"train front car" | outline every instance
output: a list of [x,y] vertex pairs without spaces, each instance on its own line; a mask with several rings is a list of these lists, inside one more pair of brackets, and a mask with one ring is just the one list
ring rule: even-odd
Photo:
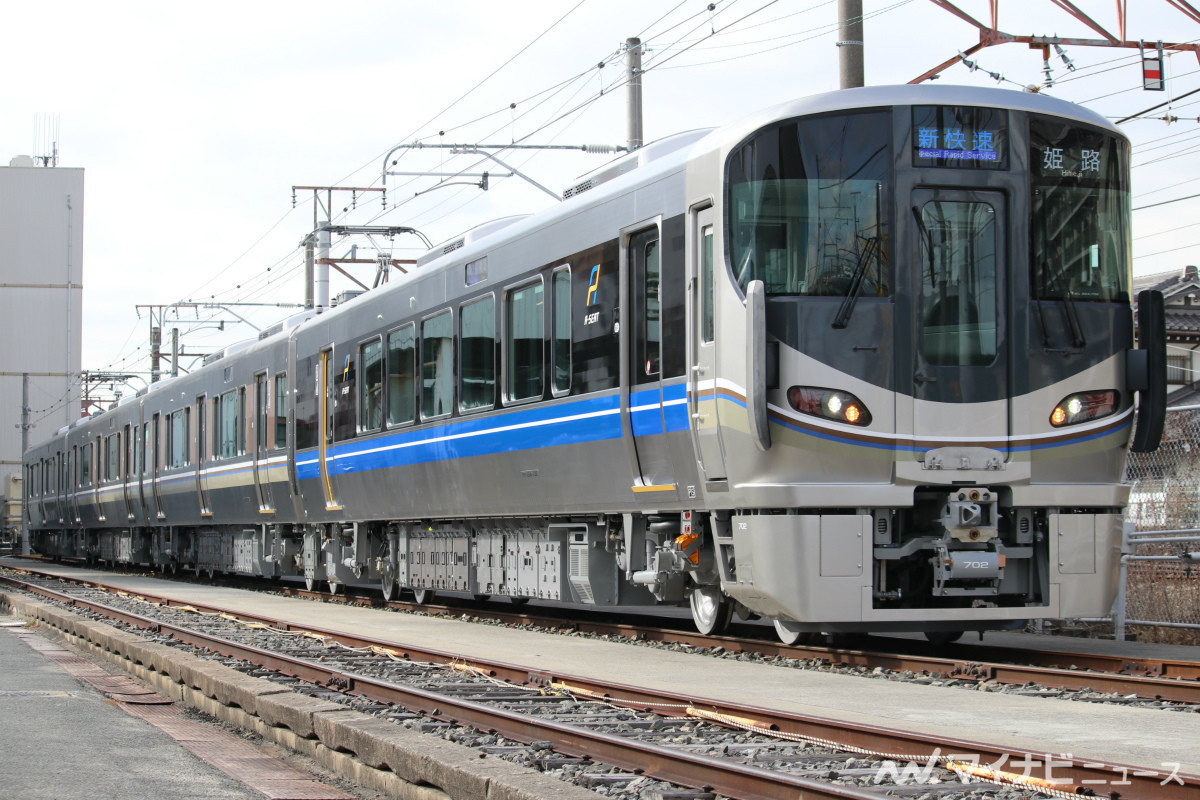
[[717,376],[697,389],[698,414],[720,418],[696,429],[709,488],[728,488],[729,513],[712,517],[722,589],[748,609],[772,618],[785,641],[805,630],[924,630],[934,637],[955,631],[1012,626],[1025,619],[1107,614],[1115,589],[1127,488],[1121,482],[1134,413],[1134,393],[1126,369],[1134,343],[1130,288],[1129,145],[1123,135],[1097,115],[1058,100],[1017,93],[952,87],[892,87],[842,92],[797,102],[725,149],[721,220],[714,277],[713,306],[742,313],[717,313],[711,330],[702,311],[696,364]]

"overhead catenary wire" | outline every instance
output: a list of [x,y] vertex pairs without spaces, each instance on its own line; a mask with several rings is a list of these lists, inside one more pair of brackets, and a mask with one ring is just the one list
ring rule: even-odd
[[[580,97],[587,87],[596,92],[595,76],[604,72],[593,66],[581,72],[517,104],[520,113],[512,114],[511,104],[505,104],[486,114],[444,130],[464,130],[481,123],[492,121],[499,122],[503,116],[511,116],[520,124],[530,124],[538,114],[553,107],[553,111],[535,125],[533,132],[525,132],[525,128],[513,136],[514,140],[528,140],[529,136],[547,132],[559,125],[568,126],[591,105],[624,85],[623,79],[609,80],[603,84],[603,90],[593,98]],[[830,0],[801,10],[759,21],[766,10],[777,6],[775,2],[757,4],[745,15],[727,25],[721,24],[722,19],[728,20],[734,12],[749,9],[748,3],[729,2],[717,4],[717,8],[726,16],[715,17],[721,29],[713,28],[713,33],[691,41],[681,40],[676,43],[661,38],[648,44],[658,51],[642,67],[648,71],[655,69],[677,69],[723,62],[709,59],[709,54],[730,47],[759,47],[763,42],[774,42],[771,38],[750,43],[745,42],[729,44],[716,35],[729,36],[755,29],[832,4]],[[299,255],[294,248],[265,270],[238,282],[238,286],[225,287],[214,293],[214,299],[237,297],[266,297],[287,290],[285,277],[294,277],[300,267],[293,260]],[[657,9],[658,15],[651,24],[642,27],[642,36],[653,38],[665,34],[673,38],[684,31],[691,31],[693,39],[702,18],[706,23],[712,14],[706,8],[689,14],[686,19],[677,21],[673,17],[687,5],[680,1],[664,13]],[[485,86],[498,73],[582,5],[581,0],[519,51],[474,85],[419,128],[433,123]],[[428,220],[439,222],[479,198],[479,194],[470,190],[449,192],[444,200],[440,198],[420,213]],[[189,293],[192,298],[222,279],[235,265],[231,264]],[[680,63],[691,59],[680,59],[681,54],[691,52],[699,63]],[[606,55],[605,62],[611,66],[620,56],[619,52]],[[734,57],[745,58],[771,51],[762,50]],[[397,212],[389,208],[374,218]],[[552,94],[555,87],[563,87],[562,94]],[[912,0],[888,6],[896,9]],[[864,18],[885,12],[877,11],[872,14],[863,14]],[[786,36],[776,37],[779,42],[786,42]],[[808,31],[790,35],[794,37],[804,35]],[[413,204],[405,203],[402,207],[413,208]],[[564,97],[578,102],[563,102]],[[531,102],[537,110],[528,109]],[[590,87],[583,86],[588,81],[592,82]],[[530,156],[526,164],[537,156]],[[738,20],[745,20],[739,27]]]

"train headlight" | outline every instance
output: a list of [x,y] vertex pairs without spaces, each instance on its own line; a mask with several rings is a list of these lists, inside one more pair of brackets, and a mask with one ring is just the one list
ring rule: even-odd
[[858,398],[847,392],[815,387],[794,386],[788,389],[787,397],[792,408],[799,412],[854,425],[863,426],[870,425],[872,418],[870,412]]
[[1115,390],[1102,391],[1077,393],[1067,396],[1053,409],[1050,419],[1052,426],[1059,427],[1076,424],[1111,415],[1117,410],[1118,394]]

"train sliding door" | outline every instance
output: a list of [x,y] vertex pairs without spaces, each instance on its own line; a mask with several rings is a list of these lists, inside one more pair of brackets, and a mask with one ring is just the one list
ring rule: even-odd
[[[917,233],[913,264],[913,299],[916,310],[913,362],[913,431],[919,449],[925,449],[926,469],[998,469],[1008,456],[1007,439],[1010,430],[1007,310],[1008,263],[1005,195],[999,192],[917,187],[911,198]],[[941,451],[936,443],[940,435],[975,445]]]
[[690,421],[698,458],[707,481],[726,481],[723,447],[718,416],[718,394],[715,378],[717,371],[715,337],[714,239],[714,212],[711,206],[693,212],[689,264],[689,292],[692,324],[688,334]]
[[659,232],[657,226],[638,231],[628,237],[626,246],[627,280],[625,308],[630,310],[630,327],[628,339],[628,393],[627,414],[634,445],[636,478],[633,491],[641,497],[675,499],[677,490],[666,436],[662,360],[661,280],[662,270],[662,255]]
[[[213,516],[209,502],[207,469],[211,451],[208,416],[209,400],[208,395],[201,395],[196,398],[197,419],[196,442],[196,481],[197,495],[201,517],[208,518]],[[212,405],[214,413],[213,418],[218,419],[217,408],[218,400],[214,400]]]
[[342,510],[334,492],[333,469],[333,436],[336,401],[335,365],[332,348],[321,350],[320,359],[318,396],[320,406],[318,412],[318,456],[320,477],[324,494],[326,510]]
[[268,458],[268,431],[272,421],[269,415],[270,406],[269,383],[265,372],[256,375],[254,379],[254,433],[253,437],[254,449],[253,461],[254,465],[254,478],[260,514],[273,514],[275,510],[271,495]]
[[121,433],[122,451],[122,458],[120,467],[123,491],[123,496],[127,519],[132,522],[136,519],[133,482],[135,478],[134,461],[134,440],[136,436],[136,426],[125,425]]

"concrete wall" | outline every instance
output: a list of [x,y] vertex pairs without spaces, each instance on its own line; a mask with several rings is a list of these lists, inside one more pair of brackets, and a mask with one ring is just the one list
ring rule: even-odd
[[79,374],[81,362],[83,221],[84,217],[84,171],[80,168],[0,167],[0,474],[20,471],[22,375],[28,372],[30,417],[29,445],[37,443],[80,416],[80,388],[72,379]]

